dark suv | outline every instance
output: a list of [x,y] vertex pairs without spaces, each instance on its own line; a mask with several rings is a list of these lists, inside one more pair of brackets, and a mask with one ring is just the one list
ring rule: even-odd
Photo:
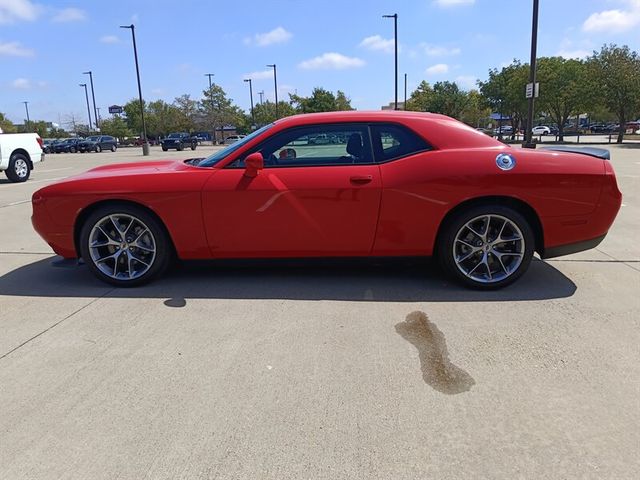
[[162,150],[166,151],[171,148],[174,148],[181,152],[187,145],[191,150],[195,150],[198,142],[196,137],[192,137],[189,133],[171,133],[161,141]]
[[96,152],[100,152],[104,150],[110,150],[113,152],[115,152],[117,148],[117,142],[115,138],[111,136],[105,135],[97,135],[88,137],[83,141],[79,143],[78,148],[79,152],[88,152],[92,151]]

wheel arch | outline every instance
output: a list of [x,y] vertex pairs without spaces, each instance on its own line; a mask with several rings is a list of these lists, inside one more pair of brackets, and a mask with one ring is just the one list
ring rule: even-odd
[[544,250],[544,231],[539,216],[533,207],[522,200],[514,197],[506,196],[484,196],[466,200],[458,204],[446,213],[439,225],[435,240],[433,251],[436,252],[440,242],[440,238],[447,224],[460,212],[467,208],[485,205],[491,205],[495,204],[512,208],[524,216],[533,230],[535,242],[535,251],[543,255]]
[[25,149],[21,148],[16,148],[11,154],[9,158],[11,159],[15,154],[21,154],[25,156],[29,165],[30,170],[33,170],[33,163],[29,154]]
[[170,232],[162,218],[152,209],[145,205],[135,201],[119,199],[108,199],[95,202],[82,209],[77,216],[75,221],[73,230],[74,248],[79,259],[81,257],[80,240],[80,235],[83,225],[91,214],[99,208],[109,205],[122,205],[131,206],[142,209],[156,219],[164,231],[169,241],[173,256],[177,255],[175,244]]

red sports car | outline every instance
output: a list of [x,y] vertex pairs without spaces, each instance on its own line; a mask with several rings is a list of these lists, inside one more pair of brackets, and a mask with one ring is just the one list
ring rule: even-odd
[[38,190],[33,196],[33,226],[59,256],[83,259],[97,277],[118,286],[141,285],[162,273],[173,258],[188,259],[292,257],[345,257],[436,256],[446,273],[470,287],[497,288],[513,282],[527,270],[535,250],[545,259],[595,247],[604,238],[619,209],[622,197],[606,150],[553,151],[512,148],[453,119],[441,115],[412,112],[359,112],[355,111],[300,115],[278,120],[208,157],[181,161],[149,161],[103,166]]

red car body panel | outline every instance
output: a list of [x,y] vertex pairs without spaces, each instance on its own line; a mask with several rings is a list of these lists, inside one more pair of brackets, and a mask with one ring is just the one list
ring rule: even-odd
[[[385,256],[432,255],[439,227],[447,214],[462,203],[484,198],[514,199],[529,206],[542,226],[540,250],[592,240],[607,233],[622,203],[610,161],[575,153],[513,149],[457,121],[441,115],[410,112],[333,112],[284,118],[213,167],[199,167],[175,161],[139,162],[101,167],[41,189],[33,195],[33,226],[58,254],[70,258],[78,256],[75,235],[85,212],[100,201],[131,201],[152,210],[164,223],[180,259],[215,258],[332,256]],[[376,164],[265,168],[254,178],[245,177],[243,169],[230,167],[260,142],[286,129],[309,125],[347,122],[400,124],[424,138],[434,149]],[[498,153],[510,153],[516,160],[516,167],[506,172],[495,165]]]

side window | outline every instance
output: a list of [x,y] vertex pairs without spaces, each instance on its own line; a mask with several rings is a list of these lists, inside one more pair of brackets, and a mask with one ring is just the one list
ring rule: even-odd
[[[267,140],[248,153],[259,151],[263,154],[265,168],[297,166],[334,166],[373,163],[367,125],[359,124],[315,125],[287,130]],[[242,159],[233,163],[230,167],[235,168],[245,166]]]
[[427,142],[415,133],[402,126],[390,124],[381,124],[372,126],[373,136],[373,142],[377,160],[383,162],[391,160],[431,149]]

